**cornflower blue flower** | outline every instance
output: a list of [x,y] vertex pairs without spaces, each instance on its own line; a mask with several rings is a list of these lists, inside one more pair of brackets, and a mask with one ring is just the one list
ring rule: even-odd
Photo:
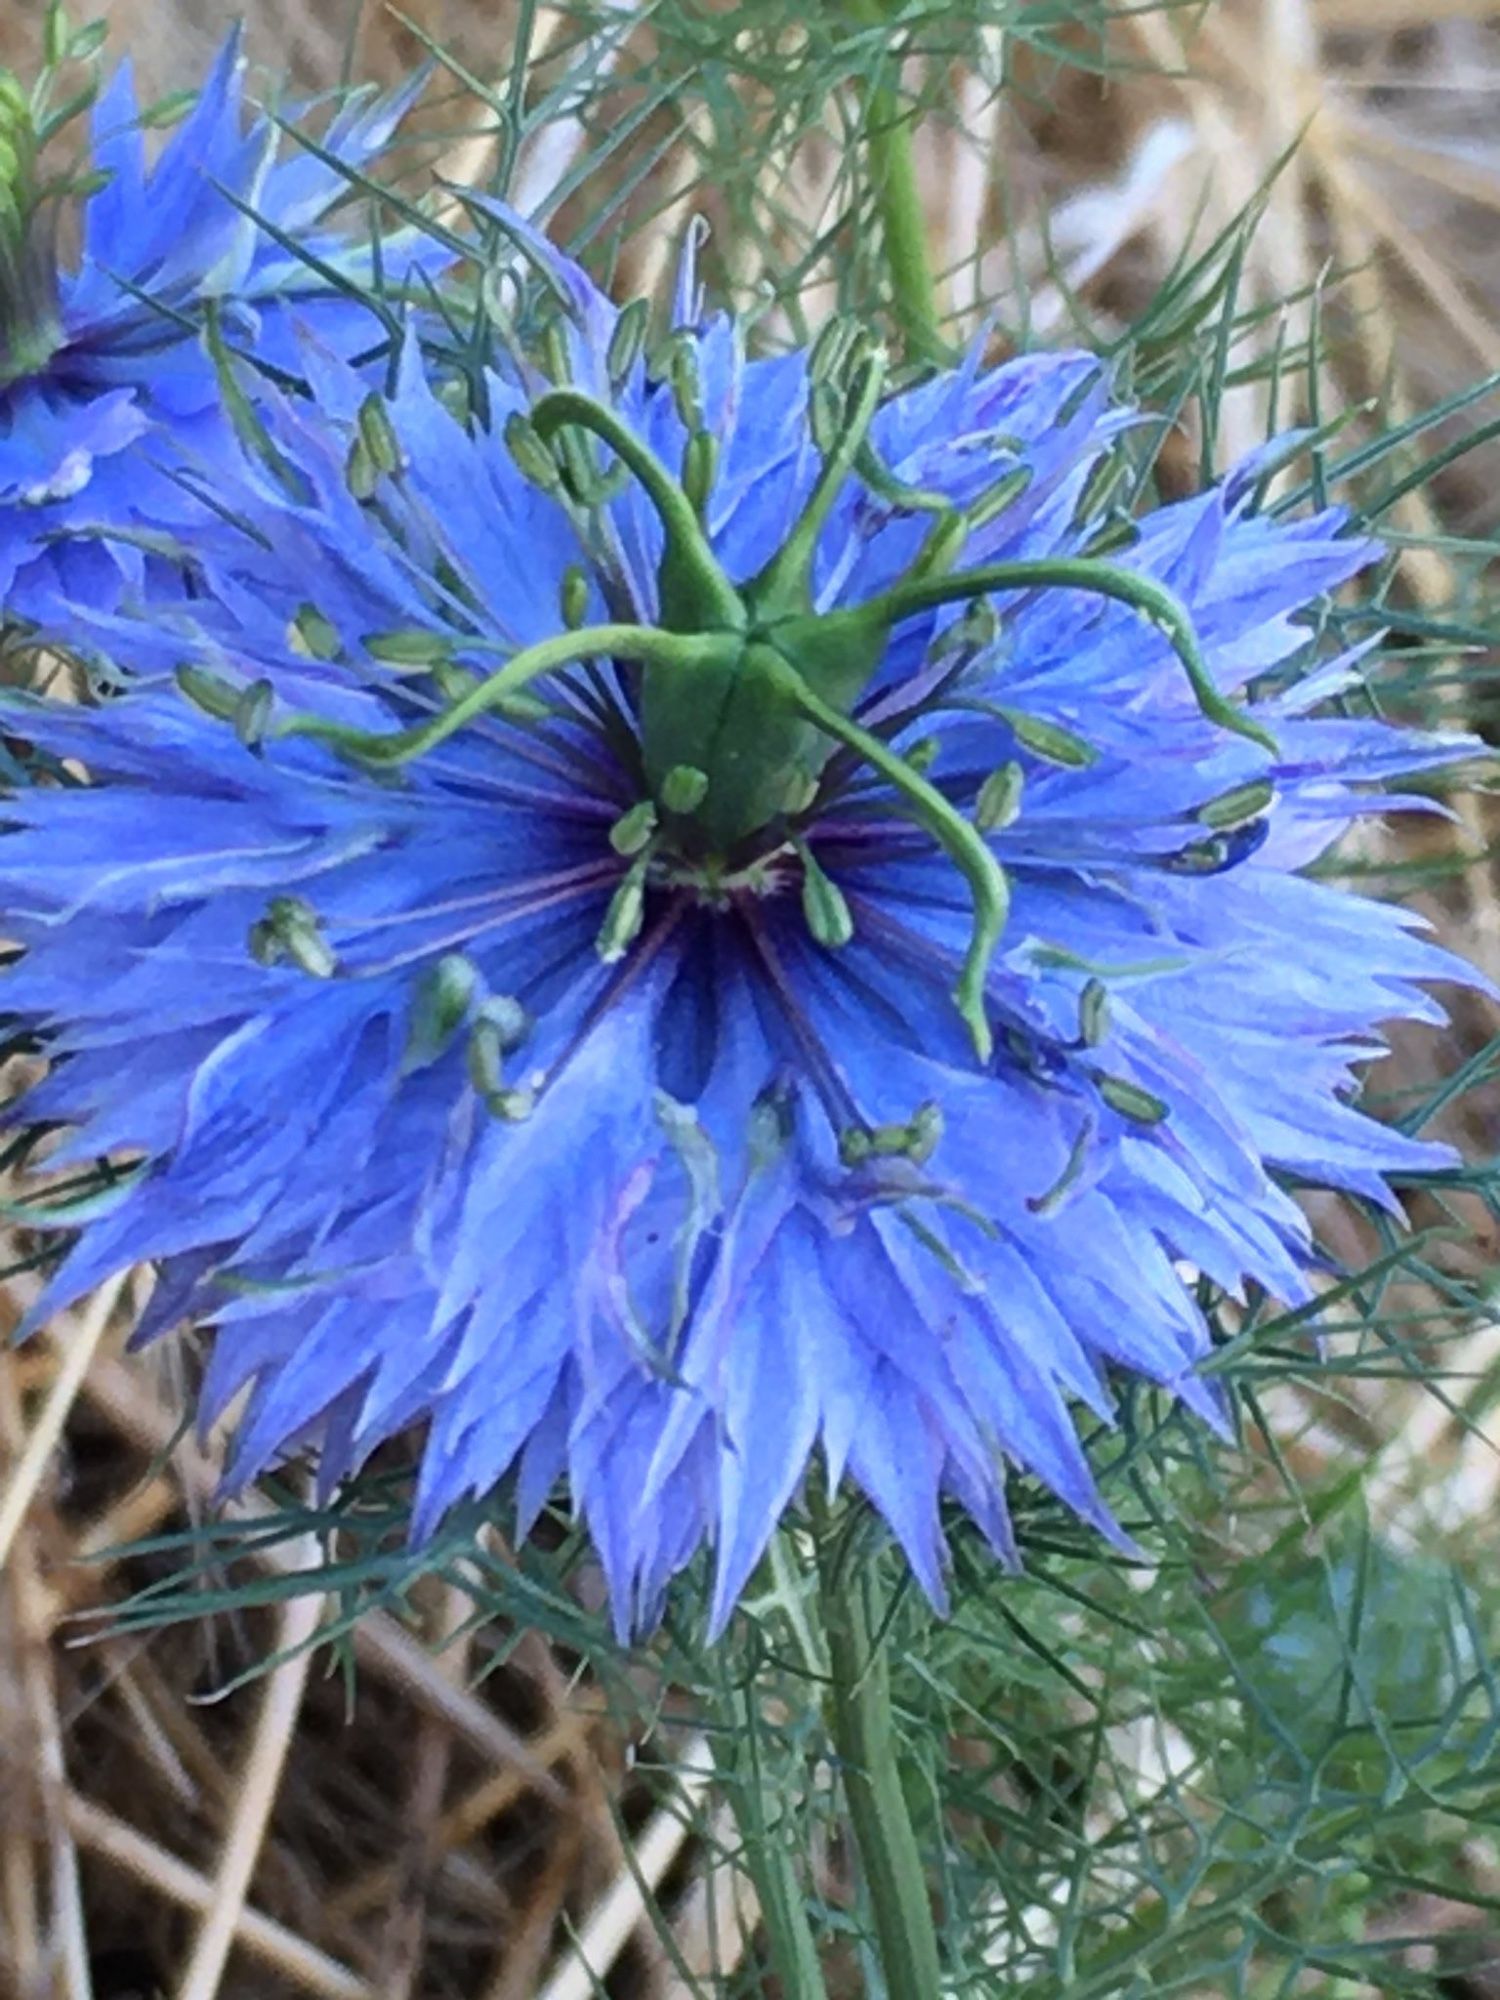
[[161,1266],[142,1342],[190,1319],[214,1328],[199,1418],[212,1425],[247,1388],[229,1478],[236,1485],[309,1442],[329,1494],[394,1432],[424,1422],[413,1534],[511,1476],[523,1535],[561,1480],[592,1530],[622,1631],[651,1624],[670,1581],[706,1542],[717,1550],[710,1620],[721,1629],[816,1454],[830,1490],[848,1476],[886,1520],[928,1594],[943,1602],[945,1496],[1015,1562],[1006,1480],[1028,1474],[1118,1544],[1075,1420],[1111,1421],[1111,1376],[1144,1377],[1214,1426],[1224,1413],[1200,1366],[1212,1338],[1184,1263],[1228,1294],[1308,1303],[1315,1255],[1295,1183],[1391,1202],[1388,1177],[1445,1165],[1446,1150],[1373,1122],[1352,1099],[1382,1020],[1442,1018],[1424,984],[1471,977],[1400,911],[1302,874],[1396,772],[1462,758],[1473,744],[1312,711],[1360,681],[1354,654],[1319,661],[1308,610],[1377,555],[1335,508],[1286,522],[1255,511],[1260,462],[1125,529],[1094,498],[1125,426],[1097,361],[1074,353],[962,366],[888,396],[877,349],[840,323],[809,353],[754,360],[684,283],[670,342],[648,367],[639,309],[617,314],[572,264],[527,238],[567,313],[460,417],[408,346],[388,400],[329,357],[306,354],[314,398],[267,404],[268,444],[225,475],[224,510],[242,529],[203,546],[198,602],[106,624],[132,688],[96,711],[24,702],[15,724],[89,777],[12,801],[0,879],[19,956],[0,1000],[54,1055],[25,1115],[72,1127],[56,1163],[131,1155],[132,1174],[92,1209],[34,1318],[141,1259]]
[[[278,126],[267,116],[245,126],[239,36],[228,38],[190,112],[149,167],[130,63],[122,62],[93,108],[90,171],[58,186],[46,183],[39,155],[56,120],[44,115],[51,73],[29,95],[10,72],[0,71],[0,615],[42,621],[72,597],[98,605],[139,583],[151,537],[204,518],[154,450],[164,433],[198,467],[213,463],[232,443],[213,345],[250,351],[268,367],[295,361],[294,320],[347,357],[382,343],[381,327],[356,293],[371,277],[371,253],[322,225],[350,186],[342,167],[358,171],[387,143],[422,83],[380,102],[352,101],[333,121],[318,150],[277,162]],[[80,252],[75,269],[59,270],[54,246],[56,201],[81,189]],[[213,318],[213,340],[199,342],[206,315]],[[437,245],[423,243],[423,259],[441,258]],[[277,238],[299,240],[294,255]]]

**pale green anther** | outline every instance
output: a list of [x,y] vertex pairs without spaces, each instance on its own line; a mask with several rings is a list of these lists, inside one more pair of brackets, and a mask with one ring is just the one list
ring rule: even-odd
[[293,650],[301,652],[304,656],[326,662],[336,659],[343,649],[338,630],[327,617],[311,604],[303,604],[292,621],[290,639]]
[[504,425],[504,439],[511,456],[522,476],[549,496],[556,497],[562,493],[561,473],[553,454],[538,432],[533,422],[521,412],[513,412]]
[[444,1055],[468,1017],[480,984],[480,975],[471,961],[459,953],[444,954],[418,983],[411,1010],[403,1066],[408,1072],[426,1067]]
[[1257,818],[1269,808],[1275,797],[1275,788],[1269,780],[1256,780],[1239,786],[1206,803],[1197,813],[1199,822],[1215,830],[1232,829]]
[[650,306],[646,299],[635,299],[621,310],[607,347],[606,368],[611,387],[617,392],[624,387],[644,350],[649,328]]
[[991,604],[985,599],[978,599],[941,634],[931,650],[933,659],[942,659],[960,653],[976,654],[985,651],[994,643],[999,631],[999,620]]
[[696,341],[686,336],[680,336],[671,343],[667,359],[668,379],[678,416],[689,432],[701,430],[704,424],[704,409],[701,374]]
[[614,893],[596,940],[596,952],[605,964],[615,963],[623,958],[642,930],[644,921],[645,891],[649,853],[638,856]]
[[719,456],[719,442],[709,431],[699,429],[689,438],[684,454],[682,470],[682,484],[689,501],[700,517],[705,513],[717,473]]
[[846,401],[833,381],[825,380],[814,382],[809,395],[808,412],[809,432],[819,453],[826,458],[836,447]]
[[905,761],[912,770],[924,775],[930,772],[935,766],[940,748],[939,738],[930,735],[919,739],[904,752]]
[[928,1101],[919,1106],[908,1127],[908,1154],[916,1164],[923,1165],[929,1161],[941,1140],[945,1129],[945,1119],[941,1108],[935,1101]]
[[506,1049],[496,1025],[481,1016],[472,1024],[466,1050],[466,1065],[470,1081],[477,1092],[488,1102],[504,1090],[504,1058]]
[[1073,522],[1076,528],[1098,520],[1108,509],[1131,470],[1129,460],[1117,450],[1100,459],[1085,480],[1073,512]]
[[[458,703],[476,685],[474,674],[450,657],[445,655],[434,658],[427,668],[443,699],[450,704]],[[499,704],[499,712],[510,715],[514,719],[535,719],[530,717],[518,718],[515,712],[515,703],[525,697],[513,697],[510,703]],[[545,706],[539,704],[542,713],[546,713]]]
[[838,1147],[841,1164],[848,1168],[858,1167],[874,1159],[906,1159],[917,1165],[925,1165],[931,1158],[943,1136],[945,1122],[940,1106],[930,1101],[920,1105],[909,1121],[846,1128],[839,1134]]
[[249,749],[258,749],[264,740],[270,721],[274,702],[274,691],[271,681],[263,678],[257,680],[244,690],[237,705],[233,720],[236,733],[241,743]]
[[569,630],[577,630],[583,625],[589,609],[590,583],[586,570],[579,564],[570,564],[564,572],[560,593],[560,611],[563,624]]
[[848,944],[854,935],[854,924],[847,900],[843,893],[822,868],[805,842],[799,841],[795,844],[803,869],[801,900],[803,913],[809,932],[817,943],[828,949],[840,949]]
[[1093,1079],[1103,1101],[1112,1109],[1133,1122],[1149,1126],[1159,1124],[1168,1117],[1169,1105],[1151,1092],[1122,1078],[1096,1072]]
[[695,811],[704,800],[708,789],[708,775],[695,766],[681,764],[672,767],[663,778],[660,789],[661,803],[668,811],[679,814],[689,814]]
[[371,657],[386,665],[419,668],[432,668],[451,657],[454,640],[451,636],[423,628],[398,628],[363,635],[362,644]]
[[559,385],[571,384],[573,377],[573,368],[565,327],[561,321],[555,318],[543,329],[540,342],[544,367],[551,381]]
[[997,481],[964,510],[964,518],[971,533],[986,526],[1024,494],[1035,476],[1030,465],[1016,468]]
[[1083,738],[1060,725],[1022,711],[1006,708],[1000,711],[1020,744],[1043,761],[1068,769],[1084,769],[1095,763],[1097,753]]
[[658,819],[656,805],[651,799],[645,799],[638,802],[613,823],[608,836],[611,847],[622,857],[633,857],[643,852],[650,843],[657,829]]
[[378,489],[380,472],[362,437],[356,437],[349,452],[345,467],[345,484],[352,498],[362,503],[371,500]]
[[337,973],[337,960],[321,933],[321,922],[312,907],[301,897],[279,896],[271,900],[264,918],[251,925],[247,940],[251,957],[268,968],[289,961],[311,977],[329,979]]
[[845,315],[834,315],[824,325],[812,344],[808,362],[808,376],[813,385],[825,383],[837,377],[842,371],[857,330],[852,321]]
[[1012,825],[1019,815],[1024,784],[1024,771],[1019,763],[1011,761],[990,774],[981,785],[974,811],[975,825],[984,833],[1001,831]]
[[1096,1047],[1102,1044],[1109,1032],[1110,1005],[1108,992],[1103,982],[1096,978],[1090,978],[1082,989],[1079,1002],[1079,1032],[1082,1043],[1088,1047]]
[[300,970],[312,977],[321,980],[333,979],[337,971],[337,958],[314,925],[294,925],[287,928],[282,936],[287,957]]
[[237,720],[244,691],[242,687],[208,671],[188,664],[183,664],[176,669],[175,680],[181,692],[202,712],[219,721],[233,722]]
[[359,436],[371,463],[380,474],[394,475],[402,465],[400,445],[385,400],[377,393],[371,393],[362,402],[357,417]]
[[504,1084],[504,1057],[506,1049],[496,1025],[481,1015],[472,1026],[466,1052],[466,1064],[470,1082],[490,1113],[505,1122],[518,1123],[529,1117],[535,1108],[535,1092],[531,1087],[511,1088]]
[[523,1044],[530,1034],[533,1024],[531,1015],[522,1003],[511,994],[489,995],[477,1009],[477,1019],[485,1023],[493,1032],[503,1053],[509,1053]]

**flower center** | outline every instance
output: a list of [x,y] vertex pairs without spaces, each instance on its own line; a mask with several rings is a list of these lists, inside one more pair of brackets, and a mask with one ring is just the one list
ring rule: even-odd
[[[575,592],[564,584],[561,632],[512,655],[482,682],[455,682],[456,694],[436,719],[392,734],[367,734],[313,715],[290,718],[280,731],[318,736],[378,768],[399,767],[489,712],[520,713],[534,683],[603,658],[636,669],[638,733],[647,794],[619,818],[609,838],[627,864],[597,940],[605,961],[622,959],[644,929],[646,898],[664,858],[689,869],[698,899],[713,902],[727,877],[790,844],[802,867],[803,911],[818,942],[839,947],[853,935],[850,909],[799,833],[832,756],[842,751],[888,787],[893,809],[920,827],[954,863],[970,893],[974,923],[954,999],[984,1063],[995,1045],[985,986],[1009,907],[1007,879],[986,837],[1013,807],[984,786],[972,816],[927,777],[924,765],[895,746],[900,730],[942,694],[924,697],[895,721],[868,727],[856,713],[900,623],[955,605],[980,609],[988,595],[1058,586],[1125,603],[1169,640],[1205,717],[1275,753],[1275,740],[1220,692],[1200,651],[1188,612],[1164,585],[1133,570],[1082,555],[956,567],[972,537],[1017,497],[1014,468],[969,503],[905,486],[880,462],[870,438],[884,383],[884,356],[856,332],[811,366],[809,426],[822,463],[785,543],[757,575],[737,586],[723,570],[705,527],[719,444],[706,427],[691,368],[672,384],[688,439],[677,475],[611,406],[569,385],[550,389],[507,422],[506,439],[520,472],[584,519],[583,547],[598,541],[598,512],[633,478],[656,514],[662,531],[657,624],[578,624]],[[839,499],[854,478],[932,525],[906,576],[874,597],[828,612],[814,606],[814,561]],[[421,633],[424,653],[449,642]]]

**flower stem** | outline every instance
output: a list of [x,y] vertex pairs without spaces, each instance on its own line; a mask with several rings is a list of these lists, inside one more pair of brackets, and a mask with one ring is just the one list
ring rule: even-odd
[[822,1536],[819,1563],[823,1617],[831,1665],[830,1694],[833,1734],[871,1913],[888,2000],[935,2000],[940,1991],[940,1962],[926,1880],[902,1784],[899,1751],[891,1703],[888,1664],[879,1631],[874,1582],[869,1565],[856,1566],[849,1536]]
[[795,1861],[796,1844],[785,1822],[789,1802],[762,1766],[760,1701],[754,1684],[732,1690],[721,1675],[718,1704],[725,1726],[716,1741],[715,1756],[720,1778],[741,1835],[743,1860],[759,1898],[762,1926],[777,1979],[785,2000],[827,2000],[827,1991]]
[[[916,172],[912,140],[916,122],[914,110],[903,106],[897,86],[883,79],[866,87],[863,93],[867,119],[866,140],[870,175],[881,225],[883,250],[891,285],[894,317],[912,359],[935,361],[947,359],[941,333],[936,284],[928,255],[925,221]],[[855,17],[868,26],[882,25],[891,10],[889,0],[852,0]],[[892,51],[882,51],[882,65],[899,60]]]

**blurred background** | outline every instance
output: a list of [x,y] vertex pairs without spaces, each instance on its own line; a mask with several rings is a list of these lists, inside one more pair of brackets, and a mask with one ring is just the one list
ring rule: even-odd
[[[276,1585],[317,1550],[271,1534],[214,1616],[155,1631],[77,1623],[157,1582],[177,1558],[147,1541],[204,1517],[215,1459],[181,1436],[171,1357],[127,1363],[122,1348],[145,1276],[100,1295],[48,1337],[0,1360],[0,1996],[111,2000],[534,2000],[684,2000],[695,1992],[758,1994],[754,1900],[664,1669],[597,1687],[579,1649],[482,1614],[490,1585],[458,1562],[363,1619],[328,1670],[299,1649],[340,1604]],[[1231,302],[1234,334],[1211,397],[1181,394],[1165,480],[1220,470],[1279,426],[1345,417],[1341,452],[1394,426],[1366,499],[1400,553],[1390,601],[1417,708],[1489,728],[1495,661],[1481,625],[1500,510],[1500,23],[1479,0],[1227,0],[1157,8],[1028,4],[910,11],[910,34],[885,29],[887,73],[923,112],[918,154],[931,248],[955,334],[1128,348],[1157,402],[1205,299]],[[107,0],[111,51],[133,57],[147,98],[192,85],[238,14],[263,95],[311,98],[349,80],[398,81],[440,41],[455,67],[436,76],[406,166],[411,182],[488,180],[504,154],[515,204],[547,217],[623,290],[658,290],[696,213],[710,218],[709,278],[778,340],[861,298],[860,194],[850,144],[863,83],[847,42],[823,32],[836,7],[408,0],[401,16],[345,0]],[[1445,1286],[1487,1287],[1493,1220],[1476,1197],[1461,1250],[1412,1281],[1399,1309],[1444,1348],[1442,1392],[1413,1365],[1369,1368],[1357,1386],[1273,1397],[1278,1479],[1358,1507],[1364,1542],[1313,1542],[1334,1502],[1276,1516],[1261,1600],[1245,1594],[1241,1632],[1279,1726],[1320,1695],[1328,1645],[1425,1714],[1460,1655],[1485,1658],[1500,1596],[1496,1331],[1445,1317]],[[1341,1935],[1362,1972],[1280,1948],[1262,1968],[1250,1943],[1195,1974],[1190,1951],[1159,1992],[1199,1994],[1500,1996],[1500,1862],[1493,1805],[1454,1824],[1402,1818],[1398,1857],[1350,1882],[1330,1848],[1325,1903],[1235,1905],[1241,1929]],[[1377,893],[1408,890],[1463,951],[1500,977],[1490,819],[1475,801],[1418,838],[1375,827],[1351,861]],[[1471,1002],[1446,1041],[1409,1037],[1377,1087],[1408,1108],[1456,1063],[1467,1066],[1439,1121],[1482,1159],[1495,1155],[1489,1003]],[[1102,1853],[1147,1800],[1179,1811],[1200,1770],[1175,1714],[1146,1707],[1110,1744],[1120,1783],[1078,1831]],[[29,71],[44,0],[0,0],[0,60]],[[847,1876],[833,1837],[810,1849],[833,1907]],[[1233,1495],[1243,1524],[1276,1480],[1253,1462]],[[1009,1767],[986,1783],[1018,1812],[1037,1773]],[[1466,1755],[1500,1798],[1494,1733]],[[213,1932],[233,1940],[225,1971],[197,1974]],[[8,1286],[15,1313],[34,1282],[24,1270]],[[864,1991],[852,1941],[844,1991]],[[1148,1888],[1111,1890],[1126,1912]]]

